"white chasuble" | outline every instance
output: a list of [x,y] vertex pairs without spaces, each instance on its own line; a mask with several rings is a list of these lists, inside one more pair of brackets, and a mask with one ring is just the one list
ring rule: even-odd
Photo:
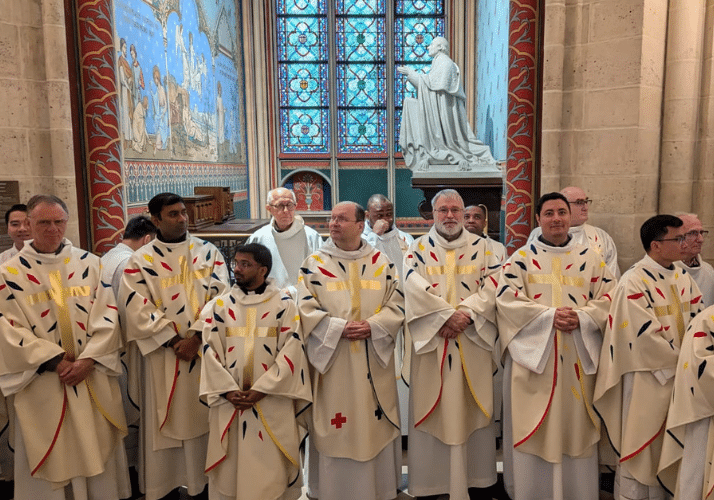
[[[126,425],[117,375],[121,372],[119,356],[122,346],[116,305],[110,283],[101,282],[101,267],[99,258],[83,250],[74,248],[66,238],[59,254],[39,254],[29,244],[17,255],[0,268],[0,296],[3,306],[0,322],[0,385],[5,395],[14,394],[14,405],[21,438],[27,461],[20,469],[29,470],[30,476],[53,483],[52,488],[59,488],[79,477],[88,478],[106,473],[106,464],[116,456],[117,448],[123,453],[122,439],[126,434]],[[59,355],[64,355],[76,359],[93,359],[96,367],[85,380],[76,386],[65,386],[55,371],[37,374],[41,364]],[[127,470],[110,473],[126,476]],[[16,482],[23,483],[23,478],[15,477]]]
[[[496,340],[494,295],[496,280],[492,275],[500,270],[500,261],[487,249],[486,240],[463,230],[458,238],[449,243],[432,228],[429,233],[416,240],[410,247],[405,258],[406,322],[411,334],[412,344],[410,406],[414,413],[413,421],[416,428],[432,435],[447,445],[462,445],[475,430],[486,427],[492,423],[493,405],[493,392],[491,351]],[[462,310],[470,315],[474,323],[455,339],[445,339],[437,335],[438,330],[456,310]]]
[[188,487],[191,495],[201,492],[207,480],[204,471],[208,426],[208,409],[199,399],[200,358],[190,361],[179,360],[172,349],[162,346],[177,334],[184,339],[193,336],[196,330],[195,323],[204,305],[213,298],[225,292],[229,281],[227,267],[221,254],[213,244],[188,235],[186,240],[178,243],[167,243],[156,239],[133,254],[126,265],[120,289],[120,298],[126,311],[126,330],[128,340],[136,343],[142,355],[144,379],[140,388],[141,424],[140,457],[140,484],[148,499],[160,498],[176,487],[183,485]]
[[[598,498],[596,445],[600,437],[600,421],[592,406],[595,378],[610,297],[615,281],[600,257],[588,248],[571,241],[563,247],[554,247],[537,240],[514,253],[504,266],[500,277],[496,300],[499,330],[506,363],[504,383],[504,457],[504,467],[513,477],[517,498],[538,498],[522,494],[524,482],[534,470],[542,470],[545,495],[558,497],[574,483],[580,481],[593,487],[583,498]],[[571,307],[578,315],[579,327],[569,334],[552,328],[556,307]],[[593,459],[580,464],[579,460],[589,457]],[[566,470],[573,474],[566,478]]]
[[[209,405],[209,442],[206,470],[213,495],[215,489],[225,498],[252,500],[271,500],[286,498],[289,489],[295,498],[300,496],[299,451],[300,440],[295,416],[296,410],[305,406],[312,398],[307,360],[304,350],[299,317],[295,303],[287,294],[270,284],[262,294],[247,294],[237,287],[211,301],[203,310],[201,320],[204,341],[201,384],[201,396]],[[251,389],[267,394],[251,410],[239,411],[223,397],[230,391]]]
[[710,306],[691,320],[683,339],[676,369],[672,398],[668,413],[662,453],[659,468],[659,478],[671,493],[676,491],[675,498],[679,500],[704,500],[710,496],[714,490],[714,469],[711,464],[714,457],[714,306]]
[[701,309],[701,294],[696,284],[689,274],[675,264],[671,269],[664,268],[647,255],[624,274],[615,291],[605,334],[595,394],[595,405],[605,424],[610,442],[619,458],[619,468],[643,486],[658,486],[657,472],[678,357],[683,336],[690,321]]
[[[298,291],[298,304],[302,325],[308,344],[308,356],[313,369],[313,420],[310,434],[319,452],[330,456],[365,461],[372,459],[390,442],[399,435],[398,415],[393,352],[395,336],[403,321],[403,295],[398,291],[394,264],[363,240],[361,248],[354,252],[343,252],[329,240],[320,250],[306,259],[301,270]],[[368,320],[372,330],[371,337],[361,341],[350,341],[340,336],[347,321]]]

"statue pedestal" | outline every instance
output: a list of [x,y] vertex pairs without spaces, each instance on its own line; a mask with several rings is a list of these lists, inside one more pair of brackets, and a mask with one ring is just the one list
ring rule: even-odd
[[412,187],[423,191],[425,199],[420,202],[418,208],[420,214],[427,220],[433,220],[431,202],[434,195],[442,189],[454,189],[462,196],[465,206],[483,204],[488,208],[488,235],[494,239],[498,239],[500,228],[501,199],[503,187],[503,180],[500,174],[496,177],[474,177],[480,173],[472,172],[453,172],[413,172],[412,181]]

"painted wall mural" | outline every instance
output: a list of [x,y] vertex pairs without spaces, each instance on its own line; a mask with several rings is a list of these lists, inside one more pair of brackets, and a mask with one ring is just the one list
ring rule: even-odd
[[[231,186],[232,190],[247,187],[246,168],[244,86],[242,48],[235,29],[240,23],[240,3],[234,0],[114,0],[116,80],[118,95],[118,116],[128,205],[143,204],[157,191],[173,190],[183,195],[193,194],[193,186],[206,184]],[[222,164],[220,179],[211,178],[206,169],[186,167],[191,164],[200,165]],[[147,185],[147,178],[135,174],[141,171],[155,173]],[[174,176],[173,172],[196,172],[196,177]]]

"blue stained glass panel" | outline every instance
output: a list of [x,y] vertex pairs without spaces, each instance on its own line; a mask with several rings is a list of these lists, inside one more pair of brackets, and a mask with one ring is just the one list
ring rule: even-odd
[[387,145],[386,136],[386,125],[387,121],[386,110],[382,109],[365,108],[363,109],[340,109],[338,113],[338,148],[341,153],[382,154],[386,152]]
[[327,26],[327,19],[323,17],[316,18],[294,17],[286,17],[277,19],[278,51],[278,61],[326,61],[328,57]]
[[416,97],[417,93],[414,87],[405,76],[396,71],[396,67],[404,65],[408,66],[420,73],[428,73],[431,63],[431,58],[428,54],[428,47],[435,37],[445,35],[444,0],[397,0],[395,4],[394,42],[395,58],[394,81],[395,109],[394,113],[395,149],[400,150],[398,143],[403,101],[406,97]]
[[343,64],[337,66],[338,100],[338,107],[383,107],[386,102],[386,69],[384,64]]
[[379,16],[385,15],[386,9],[386,4],[385,0],[338,0],[336,8],[337,15],[349,15],[354,16],[358,15]]
[[337,18],[336,23],[336,35],[337,57],[338,61],[371,61],[378,60],[383,61],[385,56],[385,18],[372,18],[350,17],[348,18]]
[[305,106],[310,107],[329,107],[329,94],[321,83],[327,81],[328,75],[328,68],[326,64],[281,64],[279,67],[280,107],[290,106],[295,107]]
[[395,11],[397,15],[429,15],[444,16],[444,4],[443,0],[397,0],[395,3]]
[[280,109],[282,150],[286,153],[329,153],[329,129],[324,126],[329,123],[329,109],[321,109],[291,108],[291,109]]
[[327,14],[327,0],[278,0],[277,2],[276,11],[278,15],[312,15]]

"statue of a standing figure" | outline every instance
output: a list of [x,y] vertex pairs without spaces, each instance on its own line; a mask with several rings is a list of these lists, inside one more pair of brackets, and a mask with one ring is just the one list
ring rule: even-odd
[[467,120],[465,106],[466,97],[462,85],[460,70],[449,56],[449,43],[444,37],[435,37],[428,48],[428,54],[433,58],[430,70],[427,74],[418,73],[412,68],[405,66],[398,67],[396,71],[406,75],[410,83],[416,87],[418,94],[416,99],[408,97],[404,99],[399,143],[407,166],[414,172],[438,171],[443,172],[451,171],[472,172],[492,177],[500,176],[500,170],[488,147],[476,138]]

